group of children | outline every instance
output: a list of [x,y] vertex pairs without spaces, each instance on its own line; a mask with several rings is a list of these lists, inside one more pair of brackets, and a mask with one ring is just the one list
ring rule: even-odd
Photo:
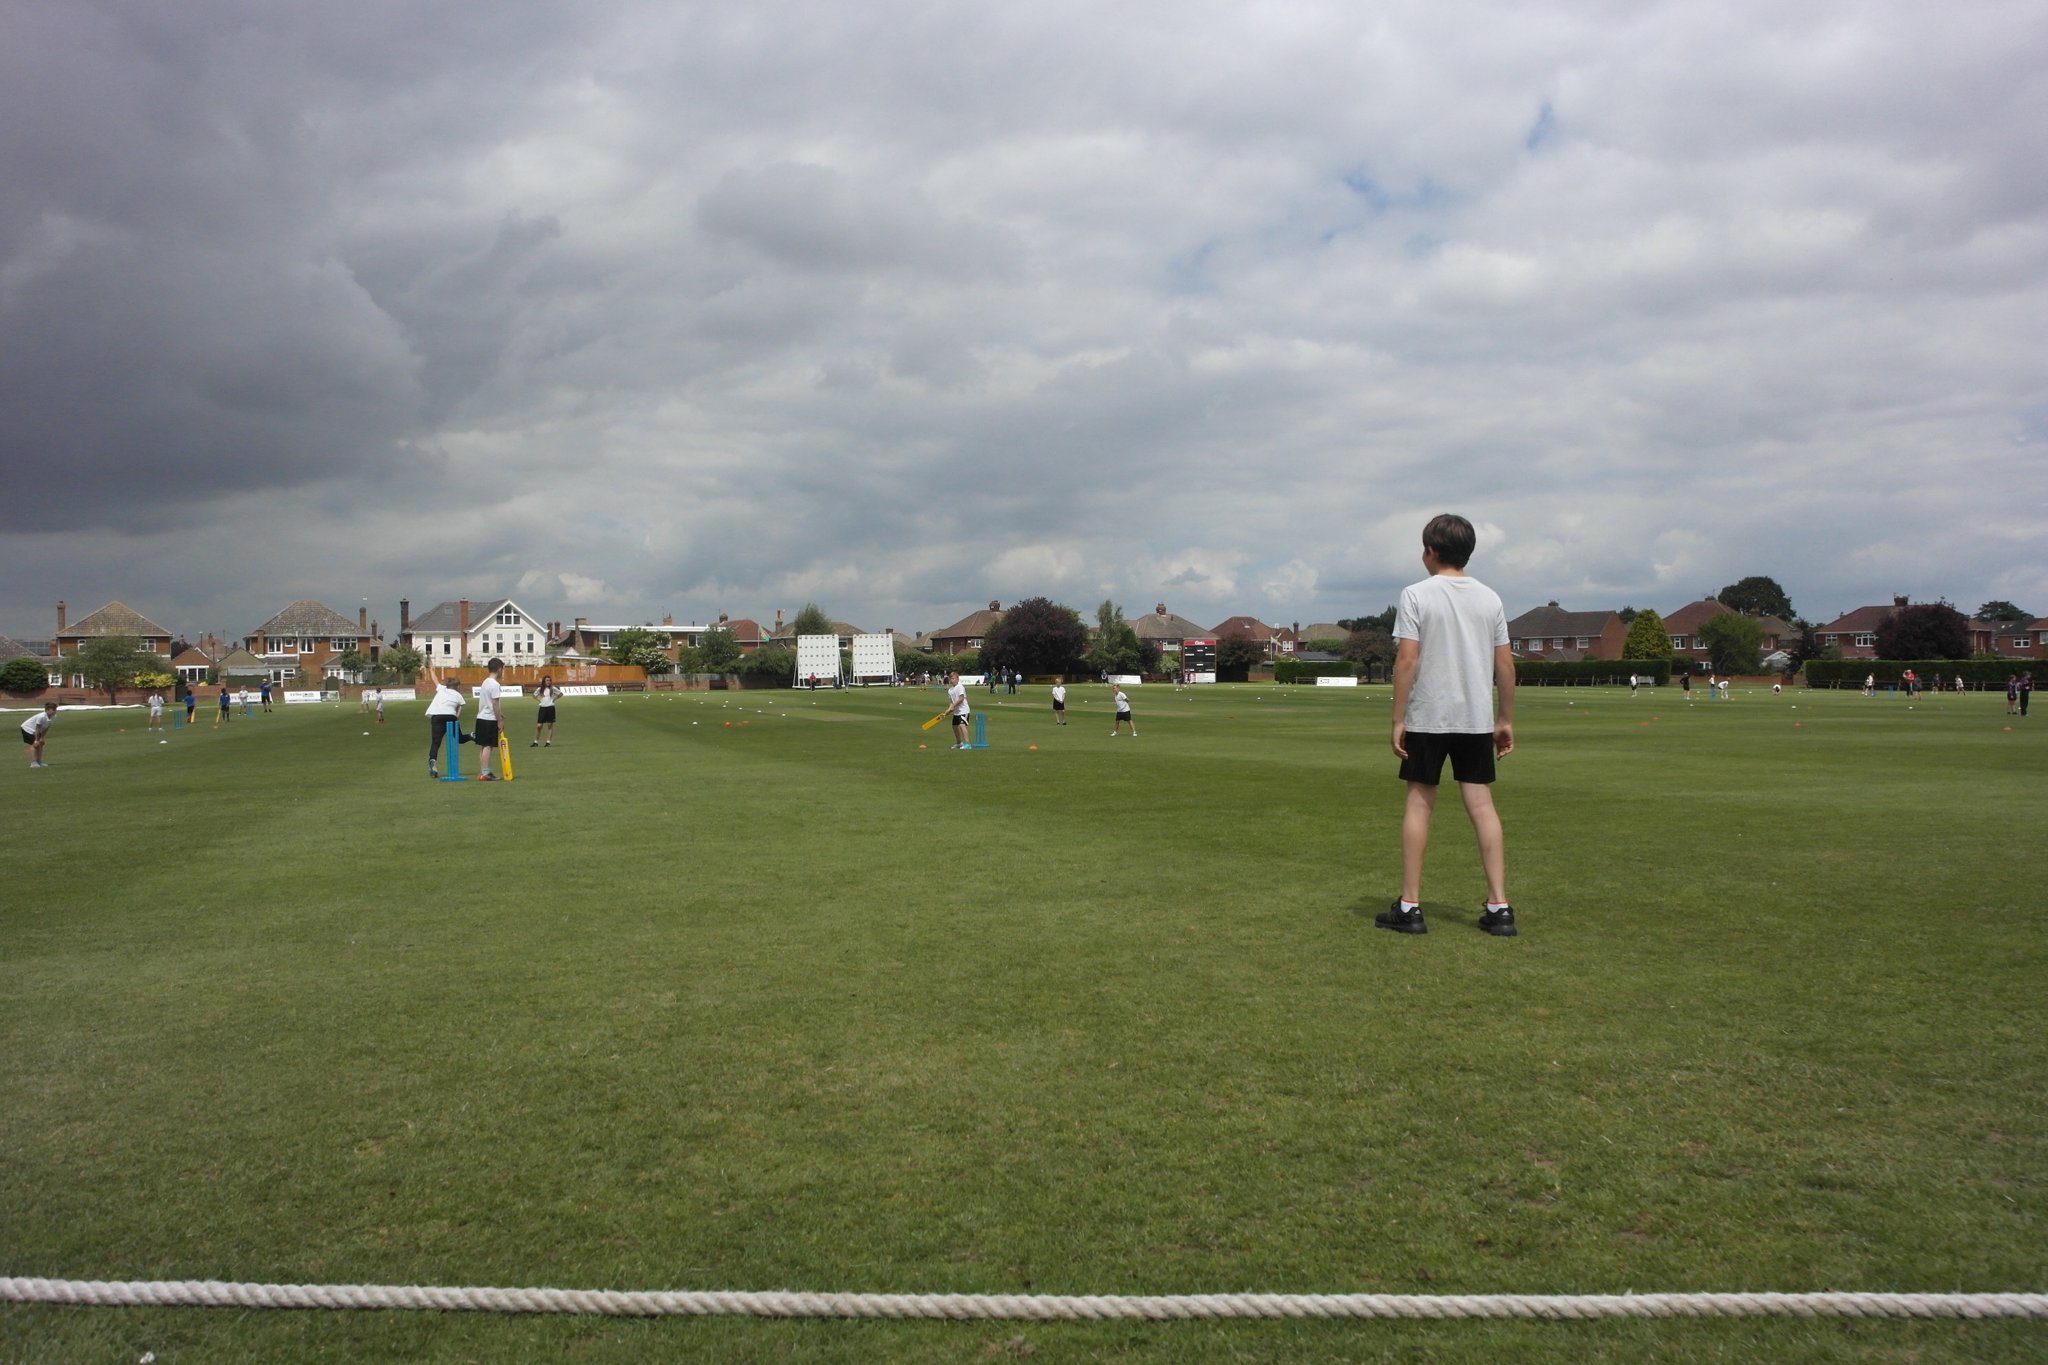
[[[500,742],[504,717],[501,677],[505,665],[502,659],[494,657],[487,662],[487,677],[476,687],[477,713],[471,732],[463,732],[459,721],[465,702],[460,681],[442,677],[429,665],[421,676],[433,692],[426,713],[430,729],[427,767],[430,779],[439,779],[438,761],[449,726],[454,726],[460,743],[474,743],[479,749],[479,781],[498,781],[500,776],[492,771],[492,763]],[[534,738],[529,747],[552,747],[555,729],[557,704],[563,692],[550,675],[544,674],[534,694],[538,705]],[[458,761],[451,751],[450,763]]]
[[[957,750],[970,748],[968,737],[971,710],[965,685],[957,672],[951,672],[946,677],[948,702],[947,714],[952,724],[955,741],[952,747]],[[1115,737],[1128,725],[1131,738],[1137,736],[1130,700],[1120,684],[1114,686],[1113,697],[1114,716],[1111,737]],[[1053,718],[1056,725],[1066,726],[1066,688],[1062,677],[1055,677],[1051,692]],[[1010,674],[1011,679],[1021,679],[1021,674]],[[1010,690],[1016,690],[1014,680]]]

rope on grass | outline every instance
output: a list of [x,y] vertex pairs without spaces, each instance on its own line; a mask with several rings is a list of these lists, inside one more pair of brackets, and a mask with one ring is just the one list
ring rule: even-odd
[[274,1285],[209,1281],[90,1281],[0,1277],[0,1301],[65,1305],[215,1307],[272,1309],[413,1310],[604,1315],[1051,1321],[1275,1319],[1527,1319],[1563,1321],[1614,1318],[1747,1318],[1756,1317],[1938,1319],[2048,1318],[2048,1293],[1658,1293],[1611,1295],[1232,1294],[1135,1296],[638,1291],[347,1285]]

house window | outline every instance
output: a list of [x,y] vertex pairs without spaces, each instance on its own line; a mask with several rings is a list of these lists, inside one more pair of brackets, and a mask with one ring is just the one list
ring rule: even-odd
[[442,650],[444,657],[449,656],[452,652],[452,641],[444,639],[442,643]]
[[1676,650],[1682,650],[1688,648],[1687,642],[1688,637],[1684,635],[1672,635],[1671,638],[1672,647]]
[[1550,640],[1550,647],[1553,649],[1562,649],[1564,646],[1564,640],[1561,638],[1554,638]]
[[330,646],[333,651],[339,653],[346,653],[353,647],[354,641],[345,639],[337,638],[330,641]]
[[599,634],[598,641],[600,649],[610,649],[615,641],[612,633],[607,632]]
[[1590,637],[1577,637],[1577,648],[1584,649],[1590,646]]
[[497,622],[501,625],[511,626],[518,623],[518,615],[513,609],[507,608],[498,613]]
[[1875,647],[1875,633],[1859,633],[1854,636],[1854,645],[1858,647]]
[[2026,649],[2031,648],[2032,644],[2031,636],[2016,636],[2011,641],[2012,647],[2018,649]]

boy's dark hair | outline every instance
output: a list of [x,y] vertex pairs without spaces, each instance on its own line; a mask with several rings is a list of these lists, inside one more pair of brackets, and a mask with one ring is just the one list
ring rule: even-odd
[[1462,516],[1446,513],[1434,517],[1424,528],[1422,538],[1424,546],[1433,551],[1440,562],[1448,567],[1462,569],[1466,566],[1476,545],[1476,534],[1471,523]]
[[493,657],[488,660],[487,667],[489,672],[496,673],[502,671],[505,665],[503,660],[497,657]]

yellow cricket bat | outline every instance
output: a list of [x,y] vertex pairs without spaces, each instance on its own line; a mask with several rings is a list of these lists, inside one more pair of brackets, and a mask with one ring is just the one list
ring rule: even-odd
[[514,780],[512,752],[508,736],[501,731],[498,741],[498,754],[502,770],[501,777],[506,783]]
[[920,729],[928,731],[950,716],[951,712],[949,708],[923,723]]

